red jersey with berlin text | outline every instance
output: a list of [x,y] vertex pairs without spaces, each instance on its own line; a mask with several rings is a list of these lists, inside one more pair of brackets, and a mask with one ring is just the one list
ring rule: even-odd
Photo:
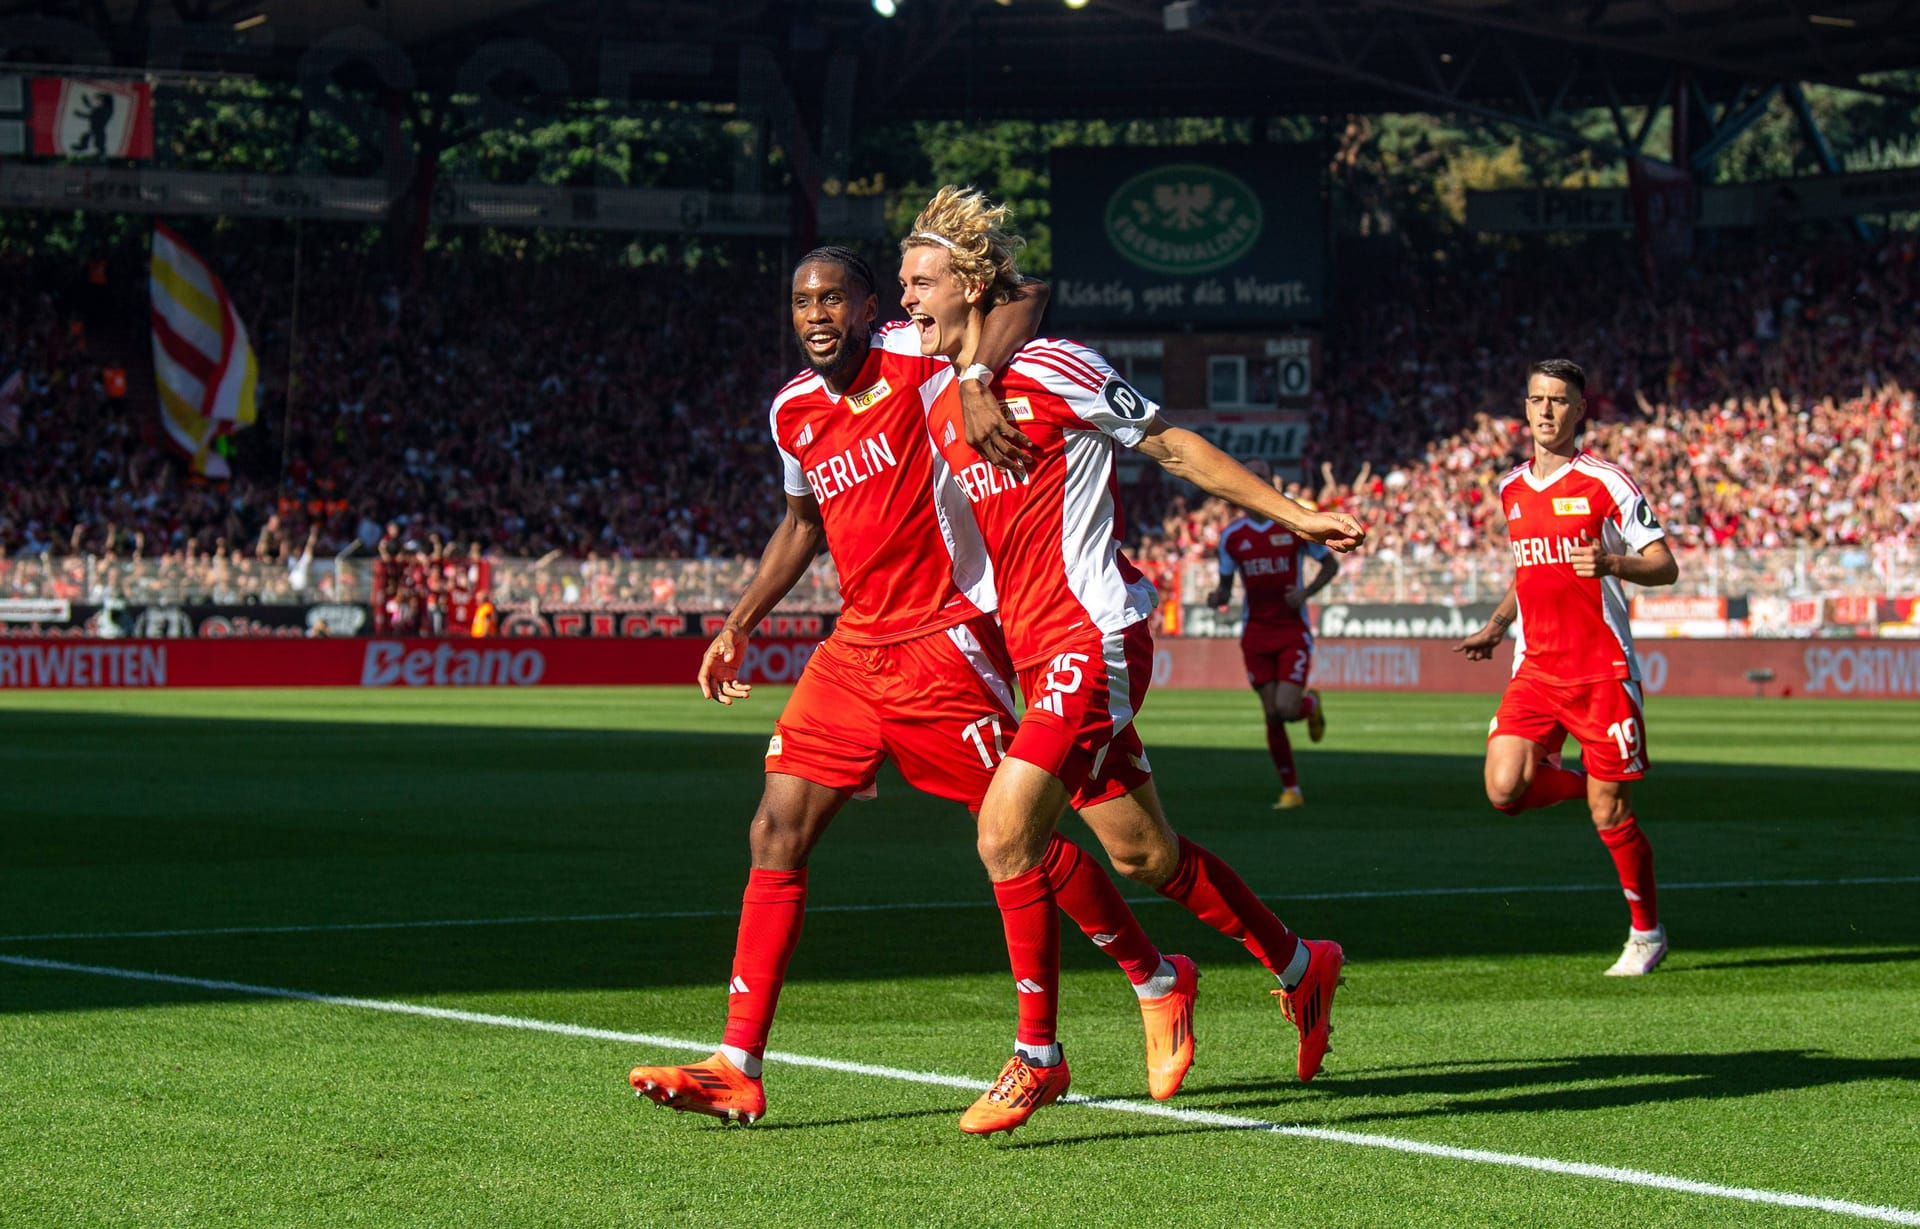
[[951,482],[971,508],[990,556],[1003,626],[1015,666],[1022,667],[1149,618],[1155,605],[1156,591],[1120,550],[1124,524],[1114,472],[1116,448],[1137,446],[1160,407],[1127,384],[1100,355],[1075,342],[1040,338],[1021,348],[993,388],[1012,419],[1039,449],[1036,462],[1025,477],[1014,477],[985,462],[966,442],[957,387],[942,389],[926,423],[935,447],[951,469]]
[[1243,515],[1229,524],[1221,535],[1218,551],[1219,574],[1224,584],[1236,573],[1242,578],[1245,597],[1242,638],[1247,647],[1258,650],[1290,643],[1307,630],[1306,610],[1287,603],[1286,593],[1305,584],[1302,572],[1306,559],[1325,560],[1330,552],[1323,545],[1302,539],[1274,521],[1253,519]]
[[1636,554],[1666,534],[1639,488],[1625,472],[1584,450],[1544,480],[1535,478],[1531,462],[1518,466],[1500,482],[1500,494],[1516,569],[1515,676],[1537,676],[1561,685],[1641,678],[1629,625],[1627,603],[1619,577],[1583,578],[1576,575],[1568,552],[1586,542],[1598,542],[1611,554]]
[[817,500],[841,590],[842,608],[833,636],[853,644],[895,643],[951,627],[994,608],[993,589],[975,527],[951,488],[944,462],[927,445],[926,408],[954,379],[946,360],[888,351],[878,336],[846,396],[835,395],[816,372],[801,373],[775,396],[768,418],[782,461],[784,490]]

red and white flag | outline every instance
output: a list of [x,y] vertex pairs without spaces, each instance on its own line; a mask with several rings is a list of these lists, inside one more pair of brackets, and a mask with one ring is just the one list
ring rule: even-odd
[[153,159],[154,153],[152,86],[146,83],[49,78],[32,80],[32,112],[33,152],[37,155],[84,158]]
[[191,460],[195,472],[219,480],[231,476],[221,440],[255,422],[258,369],[246,330],[215,270],[167,225],[156,224],[151,245],[150,291],[153,350],[161,426],[172,443]]

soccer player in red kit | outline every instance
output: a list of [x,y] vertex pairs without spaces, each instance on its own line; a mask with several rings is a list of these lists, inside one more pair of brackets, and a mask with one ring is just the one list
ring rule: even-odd
[[[1320,742],[1326,730],[1320,692],[1306,688],[1312,664],[1313,639],[1306,617],[1306,602],[1338,575],[1338,558],[1319,543],[1306,541],[1270,520],[1241,508],[1241,514],[1222,531],[1218,551],[1220,582],[1208,599],[1211,606],[1222,610],[1228,603],[1236,573],[1244,579],[1245,605],[1241,643],[1248,681],[1260,699],[1265,716],[1269,752],[1280,778],[1281,792],[1273,809],[1292,809],[1305,805],[1286,724],[1304,718],[1311,741]],[[1247,461],[1246,468],[1258,478],[1271,481],[1271,469],[1264,460]],[[1302,583],[1304,560],[1317,562],[1313,580]]]
[[[956,381],[952,365],[908,345],[892,351],[869,344],[878,301],[866,263],[846,248],[822,248],[802,259],[793,280],[792,322],[810,368],[776,394],[769,420],[782,462],[788,511],[763,552],[761,567],[705,654],[698,677],[703,694],[727,704],[751,695],[736,675],[751,631],[807,570],[824,541],[838,568],[843,608],[833,634],[813,654],[768,743],[764,796],[749,828],[752,868],[745,891],[721,1050],[702,1064],[636,1067],[628,1078],[637,1091],[662,1105],[750,1124],[766,1112],[760,1069],[777,1001],[803,922],[809,853],[848,798],[871,793],[879,763],[890,755],[915,787],[978,810],[1002,741],[1014,733],[1010,666],[992,610],[995,591],[971,520],[926,437],[926,406]],[[1192,1063],[1192,979],[1152,944],[1106,874],[1064,839],[1049,846],[1042,860],[1050,894],[1127,972],[1140,999],[1148,1043],[1149,1091],[1159,1099],[1171,1095]],[[1022,300],[983,347],[1004,358],[1033,328],[1042,301]]]
[[[1487,659],[1511,626],[1517,635],[1513,672],[1489,731],[1485,772],[1488,799],[1508,815],[1582,797],[1613,860],[1630,909],[1631,927],[1622,955],[1605,973],[1616,977],[1650,973],[1668,953],[1667,935],[1659,918],[1652,851],[1634,812],[1630,784],[1644,776],[1648,764],[1640,667],[1632,643],[1622,580],[1653,587],[1673,584],[1679,572],[1662,527],[1643,494],[1624,471],[1579,447],[1577,437],[1586,413],[1583,369],[1568,360],[1549,359],[1532,365],[1526,390],[1525,415],[1535,454],[1499,484],[1516,571],[1512,586],[1484,627],[1454,647],[1476,661]],[[1558,754],[1569,733],[1582,745],[1582,772],[1563,768]]]
[[1040,856],[1063,809],[1085,781],[1106,774],[1125,782],[1127,793],[1078,810],[1124,874],[1161,892],[1249,948],[1281,981],[1280,1002],[1301,1035],[1295,1070],[1304,1081],[1317,1073],[1327,1045],[1328,1014],[1343,958],[1338,944],[1297,939],[1221,860],[1192,841],[1176,837],[1159,806],[1144,749],[1131,723],[1151,677],[1153,588],[1119,550],[1123,527],[1114,484],[1115,445],[1135,448],[1179,476],[1342,550],[1357,546],[1365,531],[1348,517],[1309,513],[1194,434],[1166,425],[1154,404],[1124,382],[1100,356],[1072,342],[1041,340],[1023,346],[1002,376],[973,361],[985,322],[1020,282],[1011,253],[1019,241],[1001,228],[1006,212],[973,190],[940,189],[902,243],[902,304],[919,330],[922,353],[949,355],[974,378],[990,378],[1007,415],[1037,443],[1027,473],[1008,474],[971,448],[958,399],[947,391],[936,401],[926,424],[984,536],[999,593],[1001,618],[1027,707],[979,812],[979,846],[1001,907],[1020,1007],[1014,1053],[994,1084],[960,1119],[963,1132],[1009,1131],[1066,1090],[1070,1073],[1056,1031],[1058,945]]

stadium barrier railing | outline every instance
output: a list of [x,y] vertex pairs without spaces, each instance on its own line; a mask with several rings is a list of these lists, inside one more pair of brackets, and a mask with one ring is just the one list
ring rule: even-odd
[[[379,608],[395,587],[418,581],[422,571],[409,559],[387,560],[353,554],[332,558],[130,558],[93,555],[25,555],[0,561],[0,599],[55,599],[94,604],[255,606],[360,603]],[[706,612],[729,609],[758,569],[755,558],[670,559],[462,558],[432,561],[444,587],[469,595],[486,588],[498,608],[555,611]],[[1682,548],[1679,583],[1657,592],[1666,597],[1782,600],[1897,599],[1920,597],[1920,547],[1902,540],[1867,546],[1802,546],[1774,549]],[[1364,551],[1342,557],[1339,577],[1318,601],[1468,609],[1498,601],[1514,575],[1505,552],[1413,557]],[[1195,608],[1218,581],[1217,568],[1209,556],[1158,574],[1162,603]],[[833,563],[824,555],[778,607],[781,612],[831,614],[840,605]]]

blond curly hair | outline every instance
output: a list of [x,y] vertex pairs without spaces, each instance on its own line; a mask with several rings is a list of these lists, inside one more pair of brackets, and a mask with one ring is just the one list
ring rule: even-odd
[[1006,228],[1008,206],[994,204],[978,189],[948,185],[941,187],[916,218],[911,232],[899,245],[903,255],[914,247],[937,246],[948,250],[954,274],[964,287],[984,289],[987,304],[997,306],[1017,298],[1023,279],[1016,265],[1015,252],[1026,244],[1024,238]]

